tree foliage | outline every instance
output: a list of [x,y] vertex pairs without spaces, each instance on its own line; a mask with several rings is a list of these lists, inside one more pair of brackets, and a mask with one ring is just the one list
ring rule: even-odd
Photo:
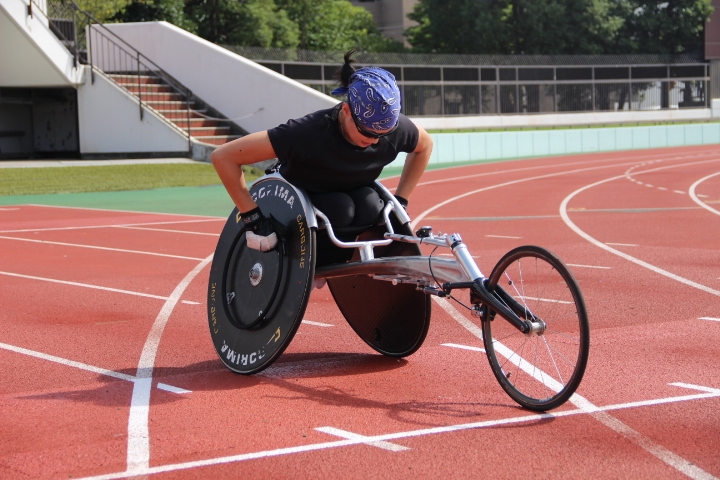
[[353,6],[348,0],[277,0],[278,7],[286,11],[290,19],[298,25],[300,32],[298,48],[313,50],[335,50],[346,51],[352,48],[359,47],[376,51],[388,51],[402,49],[402,43],[383,37],[378,30],[370,13],[365,8]]
[[498,54],[586,54],[619,53],[677,53],[696,50],[702,46],[704,23],[712,13],[711,0],[676,0],[656,1],[622,0],[420,0],[409,17],[419,24],[405,33],[414,50],[420,52]]

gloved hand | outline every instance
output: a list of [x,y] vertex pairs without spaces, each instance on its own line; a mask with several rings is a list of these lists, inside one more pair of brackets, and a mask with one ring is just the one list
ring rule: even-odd
[[395,199],[402,205],[406,211],[409,203],[409,201],[403,197],[396,195],[394,195]]
[[278,238],[274,230],[272,221],[264,216],[258,206],[254,209],[245,213],[240,213],[245,226],[247,246],[252,249],[258,250],[262,252],[266,252],[272,250],[277,246]]

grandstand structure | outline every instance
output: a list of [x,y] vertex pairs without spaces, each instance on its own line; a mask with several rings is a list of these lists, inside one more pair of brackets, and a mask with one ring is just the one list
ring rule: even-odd
[[[0,158],[112,158],[183,156],[205,161],[216,146],[250,132],[261,131],[315,110],[335,105],[339,100],[328,95],[334,84],[333,74],[342,61],[342,53],[265,50],[215,45],[166,22],[156,22],[103,25],[71,1],[0,0]],[[380,65],[394,73],[403,91],[403,111],[426,129],[470,129],[636,122],[707,121],[720,114],[713,106],[711,91],[720,83],[713,80],[714,62],[686,56],[564,57],[525,56],[520,57],[377,54],[357,54],[358,63]]]

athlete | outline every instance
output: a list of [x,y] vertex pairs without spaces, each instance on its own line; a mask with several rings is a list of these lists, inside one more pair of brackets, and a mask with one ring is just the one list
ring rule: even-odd
[[393,74],[377,67],[353,68],[352,50],[344,55],[344,63],[338,72],[340,87],[332,91],[333,95],[347,95],[346,100],[332,108],[314,112],[266,131],[250,134],[223,145],[213,152],[211,160],[222,182],[241,214],[245,226],[248,247],[262,251],[272,250],[278,244],[273,220],[265,217],[251,197],[240,166],[276,158],[278,171],[287,181],[307,192],[314,206],[324,213],[335,228],[373,226],[385,204],[372,187],[384,167],[392,162],[400,152],[408,152],[395,196],[404,207],[428,164],[433,145],[429,134],[401,113],[401,96]]

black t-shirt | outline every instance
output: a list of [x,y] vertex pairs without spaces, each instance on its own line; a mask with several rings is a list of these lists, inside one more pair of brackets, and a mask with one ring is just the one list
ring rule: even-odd
[[279,172],[288,181],[294,185],[312,193],[321,193],[352,190],[371,183],[379,177],[383,168],[394,160],[400,152],[411,152],[415,150],[419,137],[418,129],[406,116],[400,115],[398,128],[390,134],[379,139],[376,144],[363,148],[352,145],[343,136],[337,119],[340,105],[332,108],[315,112],[268,130],[269,138],[279,161]]

